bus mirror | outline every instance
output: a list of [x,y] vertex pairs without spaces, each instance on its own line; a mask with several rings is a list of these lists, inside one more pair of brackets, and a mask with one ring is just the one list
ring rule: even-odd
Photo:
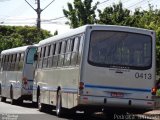
[[37,61],[38,57],[38,55],[36,53],[34,56],[34,61]]

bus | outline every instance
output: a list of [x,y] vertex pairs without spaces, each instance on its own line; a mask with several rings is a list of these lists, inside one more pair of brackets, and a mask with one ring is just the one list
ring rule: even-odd
[[1,54],[1,84],[0,82],[1,90],[1,101],[4,102],[5,102],[7,98],[11,99],[11,104],[22,103],[24,99],[25,100],[32,100],[33,83],[34,75],[35,70],[34,61],[35,54],[37,50],[37,46],[33,45],[29,45],[31,46],[24,46],[10,49],[2,51]]
[[1,54],[0,57],[0,95],[1,97],[1,93],[2,85],[1,87],[2,84],[1,77],[2,79],[1,74],[2,76],[1,67]]
[[84,112],[89,114],[97,110],[104,110],[108,112],[112,110],[117,111],[138,111],[147,111],[153,109],[155,104],[153,97],[152,89],[155,85],[155,31],[125,26],[107,25],[86,25],[72,30],[65,34],[54,36],[39,42],[38,51],[37,68],[35,74],[35,81],[38,88],[33,90],[33,101],[38,101],[38,107],[40,111],[46,110],[48,105],[56,109],[57,116],[63,115],[65,110],[83,110]]

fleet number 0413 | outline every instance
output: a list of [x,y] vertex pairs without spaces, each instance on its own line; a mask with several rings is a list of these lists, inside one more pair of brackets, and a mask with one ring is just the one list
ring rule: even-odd
[[139,72],[135,73],[135,78],[136,78],[139,79],[137,78],[146,79],[152,79],[152,74],[150,73],[137,73]]

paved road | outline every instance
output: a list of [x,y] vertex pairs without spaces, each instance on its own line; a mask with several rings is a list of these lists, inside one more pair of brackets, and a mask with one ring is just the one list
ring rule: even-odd
[[[58,118],[55,113],[55,111],[49,112],[43,113],[45,112],[39,112],[37,108],[33,107],[33,104],[28,102],[26,102],[22,105],[21,106],[17,105],[11,105],[9,100],[6,101],[8,102],[0,102],[0,120],[111,120],[111,118],[107,118],[107,116],[102,113],[96,113],[91,116],[84,116],[84,114],[82,113],[76,113],[75,115],[71,116],[66,116],[62,118]],[[139,116],[139,118],[134,117],[136,116],[125,115],[127,116],[119,115],[115,115],[115,120],[141,120]],[[152,118],[155,120],[160,120],[160,114],[157,115],[159,116],[153,116],[149,117]],[[143,120],[148,120],[144,118],[146,117],[145,116],[141,116]],[[151,113],[152,115],[154,114],[152,113]]]
[[[40,112],[34,107],[33,107],[32,103],[24,103],[24,104],[20,106],[16,105],[11,105],[9,101],[5,102],[7,103],[0,102],[0,120],[61,120],[61,119],[58,118],[54,115],[41,112]],[[62,120],[66,120],[65,118],[63,119]]]
[[37,108],[33,107],[33,104],[28,102],[26,102],[22,105],[21,106],[19,105],[11,105],[9,100],[6,101],[8,102],[3,103],[5,102],[0,102],[0,120],[106,120],[106,117],[104,115],[100,114],[95,114],[89,117],[88,116],[84,116],[84,114],[82,113],[76,113],[75,115],[71,116],[66,116],[62,118],[58,118],[56,115],[55,111],[49,112],[43,113],[45,112],[39,112]]

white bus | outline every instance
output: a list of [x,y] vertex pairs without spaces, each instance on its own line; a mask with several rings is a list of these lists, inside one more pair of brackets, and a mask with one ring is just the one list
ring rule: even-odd
[[38,100],[39,110],[41,111],[48,109],[45,105],[55,106],[57,115],[60,116],[64,113],[65,108],[75,110],[83,110],[87,113],[104,108],[106,110],[122,110],[123,109],[128,111],[137,110],[142,110],[146,111],[154,108],[154,101],[151,96],[153,96],[151,91],[155,84],[155,33],[154,31],[137,28],[120,26],[102,25],[86,25],[65,34],[52,37],[39,42],[37,67],[35,75],[35,81],[38,87],[34,92],[34,101]]
[[34,77],[35,67],[33,64],[34,62],[34,58],[37,48],[37,47],[32,45],[30,46],[26,46],[14,48],[2,51],[1,54],[1,85],[0,83],[1,89],[1,101],[5,102],[7,97],[11,99],[11,104],[15,104],[18,102],[20,103],[24,101],[22,100],[32,100],[33,82]]
[[1,59],[2,61],[1,56],[0,54],[0,95],[1,97],[1,91],[2,87],[1,84],[2,86],[2,81],[1,80],[2,76],[1,75],[2,75],[1,68]]

